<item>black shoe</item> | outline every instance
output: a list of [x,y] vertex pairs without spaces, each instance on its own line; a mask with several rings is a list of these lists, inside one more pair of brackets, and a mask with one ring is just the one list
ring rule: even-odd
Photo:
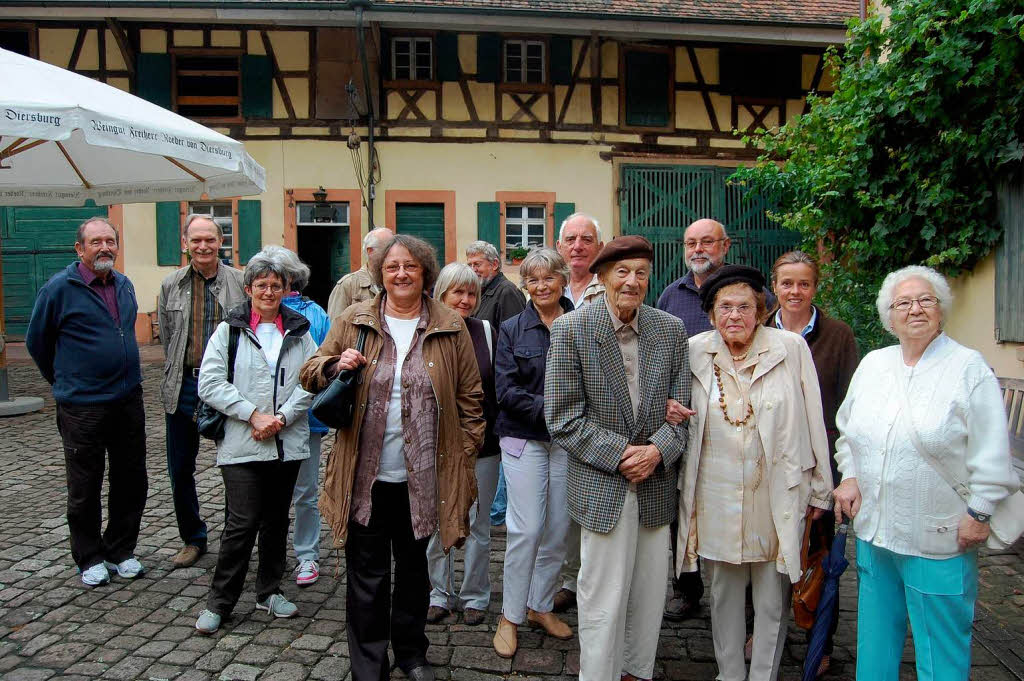
[[406,675],[410,681],[435,681],[435,676],[433,668],[430,664],[424,664],[408,671]]
[[577,596],[575,592],[566,588],[562,588],[554,595],[553,606],[553,611],[557,613],[562,613],[577,605]]
[[664,618],[673,621],[682,621],[695,616],[700,610],[700,606],[699,602],[695,603],[690,602],[683,596],[675,593],[666,604],[664,612]]
[[471,608],[465,608],[463,615],[464,624],[471,626],[476,626],[484,623],[486,613],[482,610]]

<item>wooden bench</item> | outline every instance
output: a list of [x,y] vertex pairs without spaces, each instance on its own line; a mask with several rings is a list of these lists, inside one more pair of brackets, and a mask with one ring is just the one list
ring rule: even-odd
[[998,381],[1002,390],[1004,405],[1007,412],[1011,452],[1013,458],[1014,466],[1024,480],[1024,379],[1008,378],[999,377]]

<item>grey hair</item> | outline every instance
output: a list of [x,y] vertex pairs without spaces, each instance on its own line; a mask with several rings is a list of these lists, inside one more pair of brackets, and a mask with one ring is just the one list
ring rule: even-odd
[[434,289],[434,298],[443,303],[444,296],[452,288],[463,286],[467,287],[476,292],[477,302],[471,314],[475,314],[479,307],[481,290],[480,280],[469,266],[463,263],[453,262],[442,268],[437,277]]
[[[362,240],[362,249],[364,257],[367,253],[367,249],[375,249],[390,241],[392,234],[390,229],[377,227],[369,230]],[[386,236],[379,235],[380,230],[388,232]],[[375,231],[378,235],[374,236]]]
[[563,288],[568,284],[570,277],[570,271],[565,261],[559,253],[553,249],[544,247],[535,249],[529,252],[520,265],[520,274],[521,286],[525,288],[527,278],[539,270],[549,272],[561,276],[563,280]]
[[496,261],[500,263],[500,256],[496,247],[488,242],[482,240],[478,240],[470,243],[466,248],[466,254],[468,258],[474,255],[483,255],[488,261],[492,262]]
[[596,218],[588,214],[581,212],[575,212],[563,220],[560,226],[558,236],[558,242],[563,239],[564,230],[568,222],[577,218],[584,218],[593,224],[596,234],[596,238],[599,243],[603,241],[602,236],[601,228]]
[[76,233],[76,243],[84,243],[85,228],[91,223],[96,222],[100,222],[111,228],[115,234],[115,242],[119,244],[119,238],[120,236],[117,228],[104,216],[94,216],[87,219],[80,224]]
[[288,272],[275,256],[274,249],[282,247],[276,246],[267,246],[250,258],[243,271],[243,282],[245,287],[251,287],[255,280],[272,274],[277,276],[283,285],[288,285],[290,281]]
[[920,279],[929,284],[939,302],[939,306],[944,320],[950,314],[953,298],[952,292],[945,277],[935,270],[929,267],[915,265],[905,267],[890,273],[886,276],[880,288],[876,302],[876,306],[883,326],[889,333],[895,335],[890,318],[894,292],[897,286],[910,279]]
[[186,216],[182,232],[183,239],[187,236],[190,225],[197,219],[204,219],[208,220],[214,224],[217,232],[218,238],[223,240],[223,232],[222,228],[212,215],[208,214],[192,213]]
[[311,273],[310,268],[300,259],[296,253],[282,246],[276,245],[267,245],[262,252],[266,254],[287,272],[287,277],[285,281],[289,286],[291,290],[301,292],[308,284]]

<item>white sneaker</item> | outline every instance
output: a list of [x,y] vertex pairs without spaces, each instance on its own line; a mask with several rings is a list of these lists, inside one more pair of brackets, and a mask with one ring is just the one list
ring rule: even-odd
[[115,564],[108,561],[104,561],[105,568],[110,571],[116,571],[119,577],[126,579],[134,579],[144,573],[144,568],[140,562],[134,556]]
[[293,617],[297,614],[298,610],[296,606],[285,598],[282,594],[273,594],[264,601],[255,603],[258,610],[264,610],[268,612],[273,616],[277,618],[288,618]]
[[110,580],[110,576],[105,564],[101,562],[94,565],[84,570],[80,570],[82,582],[87,586],[92,587],[108,584]]
[[308,586],[317,582],[319,575],[319,571],[318,562],[314,560],[300,560],[297,568],[296,585],[302,587]]

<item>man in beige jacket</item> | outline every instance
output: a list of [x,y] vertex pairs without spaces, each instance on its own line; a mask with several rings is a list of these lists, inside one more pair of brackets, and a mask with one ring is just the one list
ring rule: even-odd
[[369,231],[363,240],[363,248],[362,267],[358,270],[345,275],[337,282],[329,298],[327,310],[329,316],[332,321],[344,311],[349,305],[372,298],[378,291],[377,287],[373,284],[368,269],[369,260],[376,248],[390,239],[394,235],[387,227],[381,227]]

